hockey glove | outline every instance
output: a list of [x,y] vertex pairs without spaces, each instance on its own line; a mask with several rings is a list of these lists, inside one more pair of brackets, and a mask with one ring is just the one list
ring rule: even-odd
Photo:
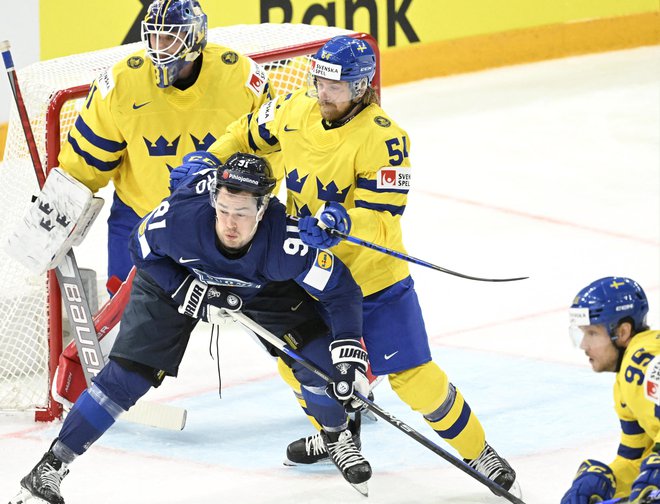
[[315,217],[307,216],[300,219],[298,223],[299,233],[301,240],[308,246],[319,249],[326,249],[336,245],[342,240],[330,234],[329,230],[335,229],[344,234],[350,233],[351,225],[351,219],[346,210],[341,204],[334,202],[328,202],[325,206],[320,209]]
[[173,192],[180,183],[184,179],[204,169],[211,168],[217,168],[223,164],[213,155],[204,151],[196,151],[187,154],[183,157],[182,164],[171,171],[170,176],[170,192]]
[[615,493],[616,485],[616,479],[610,467],[603,463],[592,459],[587,459],[581,464],[571,487],[566,493],[562,499],[560,504],[589,504],[603,500],[607,500],[612,499]]
[[631,493],[629,498],[629,502],[636,504],[643,502],[644,498],[651,492],[660,488],[660,455],[657,453],[651,453],[642,463],[640,469],[640,473],[635,480],[632,485]]
[[370,393],[369,382],[365,375],[368,365],[367,354],[359,341],[352,339],[334,340],[329,346],[334,369],[332,376],[333,381],[326,387],[326,393],[332,398],[343,404],[348,411],[357,411],[364,407],[362,403],[351,398],[355,390],[366,397]]
[[215,286],[210,286],[201,282],[190,275],[189,275],[173,295],[172,297],[179,306],[178,310],[180,313],[212,323],[224,323],[227,311],[239,311],[242,305],[242,299],[237,295],[225,289]]

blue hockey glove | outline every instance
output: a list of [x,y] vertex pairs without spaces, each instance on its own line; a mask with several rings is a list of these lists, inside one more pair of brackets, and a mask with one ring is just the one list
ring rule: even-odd
[[239,311],[242,305],[242,300],[239,296],[228,290],[215,286],[210,286],[201,282],[193,277],[193,275],[189,275],[172,296],[175,302],[179,304],[178,310],[180,313],[212,323],[224,323],[224,319],[228,316],[224,312],[231,311]]
[[660,488],[660,455],[656,453],[651,453],[642,463],[639,474],[632,485],[631,493],[629,498],[629,502],[636,504],[643,502],[644,498],[651,492]]
[[326,392],[329,396],[343,404],[348,411],[356,411],[363,408],[362,403],[351,399],[354,390],[365,396],[369,394],[369,384],[366,374],[368,363],[367,354],[359,341],[354,339],[334,340],[329,346],[333,364],[332,382],[327,385]]
[[187,154],[183,157],[182,164],[174,169],[170,174],[170,192],[173,192],[182,180],[192,175],[197,172],[207,168],[217,168],[223,164],[213,155],[204,151],[196,151]]
[[315,217],[307,216],[300,219],[298,223],[299,233],[301,240],[307,245],[314,248],[322,249],[326,249],[336,245],[341,241],[341,238],[333,236],[327,230],[335,229],[340,232],[346,234],[350,233],[351,225],[351,219],[346,210],[341,204],[334,202],[328,202],[325,206],[321,208]]
[[610,467],[603,463],[592,459],[587,459],[581,464],[571,487],[562,498],[561,504],[589,504],[603,500],[608,500],[613,498],[616,487],[616,479]]

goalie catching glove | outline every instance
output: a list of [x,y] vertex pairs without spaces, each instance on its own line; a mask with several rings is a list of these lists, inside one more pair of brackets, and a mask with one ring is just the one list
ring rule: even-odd
[[179,304],[178,312],[214,324],[221,324],[225,323],[228,316],[226,311],[239,311],[242,305],[242,299],[237,295],[227,290],[217,286],[210,286],[197,280],[190,274],[172,296],[175,302]]
[[332,381],[327,386],[326,393],[344,405],[348,411],[355,411],[365,408],[362,402],[351,399],[355,390],[364,396],[368,396],[370,389],[366,375],[368,364],[367,353],[358,340],[350,339],[334,340],[329,346],[334,369],[331,377]]

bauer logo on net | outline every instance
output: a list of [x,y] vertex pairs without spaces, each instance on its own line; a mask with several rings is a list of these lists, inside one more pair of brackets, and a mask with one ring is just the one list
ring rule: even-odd
[[411,188],[411,168],[406,168],[384,167],[378,170],[377,175],[376,184],[378,189],[400,189],[407,190]]

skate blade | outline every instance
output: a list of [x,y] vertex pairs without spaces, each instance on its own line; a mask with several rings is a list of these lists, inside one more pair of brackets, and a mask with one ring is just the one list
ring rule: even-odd
[[362,482],[364,483],[350,483],[359,493],[366,497],[368,497],[368,486],[367,482]]
[[517,479],[516,479],[509,490],[509,493],[513,495],[518,499],[522,499],[522,491]]
[[35,503],[33,504],[42,503],[46,503],[48,502],[34,496],[26,489],[22,488],[19,493],[13,498],[9,502],[9,504],[18,504]]
[[303,467],[323,465],[328,465],[332,464],[330,458],[325,458],[316,462],[308,464],[300,463],[295,462],[288,459],[283,460],[283,465],[289,467],[296,467],[298,466]]

